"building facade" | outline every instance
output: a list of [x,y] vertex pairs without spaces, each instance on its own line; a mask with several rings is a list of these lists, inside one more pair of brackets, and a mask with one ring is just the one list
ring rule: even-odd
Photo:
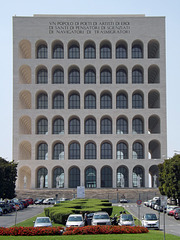
[[147,17],[143,15],[112,15],[106,16],[90,15],[73,15],[69,16],[61,15],[35,15],[31,17],[13,17],[13,158],[18,164],[18,170],[17,189],[68,188],[75,188],[80,185],[89,188],[131,188],[158,187],[158,164],[163,162],[167,154],[166,105],[166,76],[165,47],[165,17]]

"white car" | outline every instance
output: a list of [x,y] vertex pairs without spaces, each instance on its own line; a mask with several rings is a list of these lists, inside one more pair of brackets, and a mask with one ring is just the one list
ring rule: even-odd
[[134,219],[132,215],[130,214],[121,214],[119,220],[118,225],[123,226],[135,226]]
[[48,198],[44,200],[43,203],[43,204],[47,204],[45,205],[50,204],[55,204],[55,199],[53,198]]
[[37,217],[35,222],[34,220],[34,227],[52,227],[52,223],[49,217],[38,217]]
[[84,220],[82,214],[70,214],[66,222],[66,227],[72,227],[70,226],[75,227],[83,227],[85,225]]
[[142,226],[147,228],[154,229],[158,229],[159,231],[159,220],[156,215],[157,214],[151,213],[148,213],[144,214],[144,215],[142,219]]
[[94,213],[91,223],[93,225],[111,225],[110,217],[109,216],[107,212],[98,212]]

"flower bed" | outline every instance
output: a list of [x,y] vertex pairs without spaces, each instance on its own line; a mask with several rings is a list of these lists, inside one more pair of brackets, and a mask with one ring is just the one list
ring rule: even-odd
[[8,228],[0,227],[0,235],[4,235],[6,236],[10,235],[19,236],[27,236],[44,235],[61,235],[62,233],[63,228],[61,227],[12,227]]
[[65,235],[77,235],[94,234],[127,234],[131,233],[132,234],[143,233],[147,233],[149,232],[147,228],[143,227],[135,226],[136,227],[128,226],[86,226],[84,227],[72,227],[66,228],[66,231],[62,234]]
[[60,227],[12,227],[8,228],[0,227],[0,235],[9,236],[7,235],[22,236],[26,236],[47,235],[75,235],[96,234],[122,234],[135,233],[133,234],[140,233],[148,233],[148,229],[144,227],[118,226],[87,226],[83,227],[70,227],[65,229],[67,230],[63,232],[64,228]]

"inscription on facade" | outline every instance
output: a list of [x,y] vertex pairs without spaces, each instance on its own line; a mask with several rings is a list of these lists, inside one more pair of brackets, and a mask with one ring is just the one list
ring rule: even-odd
[[78,21],[74,22],[64,21],[53,21],[49,22],[49,34],[130,34],[130,22],[126,21],[107,21],[103,22],[89,21]]

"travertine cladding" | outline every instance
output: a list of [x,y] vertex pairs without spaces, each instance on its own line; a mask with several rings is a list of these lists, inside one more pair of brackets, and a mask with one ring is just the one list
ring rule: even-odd
[[[95,167],[96,171],[96,184],[97,188],[101,188],[101,168],[104,166],[110,166],[112,170],[112,187],[117,188],[116,179],[117,168],[122,165],[127,167],[129,172],[128,181],[128,187],[132,187],[133,175],[132,173],[135,166],[141,166],[144,171],[144,187],[152,186],[149,182],[149,173],[151,166],[156,166],[166,158],[167,151],[166,110],[166,79],[165,56],[165,17],[145,17],[144,15],[124,16],[119,15],[103,16],[96,15],[92,16],[78,15],[73,16],[58,15],[60,16],[36,15],[32,17],[13,17],[13,158],[18,164],[18,172],[17,189],[33,189],[37,188],[37,172],[39,168],[44,167],[48,169],[48,188],[52,188],[53,184],[53,171],[55,167],[62,167],[64,170],[64,189],[69,187],[68,173],[69,169],[73,166],[77,166],[80,170],[80,185],[85,186],[85,169],[89,166]],[[80,160],[68,160],[68,147],[70,142],[75,140],[81,145]],[[92,141],[96,143],[97,151],[97,159],[84,159],[84,146],[88,141]],[[87,116],[92,116],[96,119],[97,127],[97,134],[84,134],[84,121]],[[68,134],[68,121],[71,116],[78,116],[81,124],[80,130],[81,134]],[[64,120],[64,135],[52,134],[52,121],[55,116],[61,116]],[[52,71],[53,67],[59,65],[64,69],[64,84],[52,84]],[[52,109],[52,95],[56,90],[60,90],[64,95],[64,109]],[[125,91],[128,95],[128,109],[116,109],[116,94],[121,90]],[[132,109],[132,95],[136,90],[142,91],[144,98],[144,109]],[[52,160],[53,144],[57,141],[61,141],[64,145],[64,160]],[[62,42],[64,47],[64,59],[52,59],[52,44],[57,40]],[[68,94],[72,91],[77,91],[80,95],[80,109],[68,109]],[[148,83],[148,67],[157,65],[160,70],[160,79],[159,83],[152,84]],[[48,95],[48,109],[36,109],[36,97],[38,92],[44,90]],[[84,69],[88,66],[93,66],[96,71],[96,84],[84,84]],[[100,109],[100,94],[104,91],[109,91],[112,96],[112,109]],[[112,134],[100,134],[100,121],[103,116],[109,116],[112,120]],[[128,134],[116,134],[116,121],[119,116],[125,116],[128,120]],[[127,68],[128,76],[128,84],[116,84],[116,69],[122,65]],[[121,140],[128,144],[128,159],[116,159],[116,145]],[[68,71],[71,66],[77,66],[80,71],[80,84],[68,84]],[[111,142],[112,146],[112,159],[100,159],[100,145],[105,141]],[[87,41],[93,41],[96,47],[96,59],[84,59],[84,46]],[[36,75],[37,67],[45,66],[48,71],[48,84],[36,84]],[[89,91],[96,93],[96,109],[84,109],[84,95]],[[139,116],[143,119],[144,125],[144,134],[132,134],[132,120],[135,116]],[[112,70],[112,84],[100,84],[100,74],[101,68],[108,66]],[[48,134],[36,134],[36,127],[37,119],[42,116],[48,118]],[[73,41],[79,42],[80,51],[80,59],[68,59],[68,46]],[[132,70],[134,66],[140,66],[143,70],[144,84],[132,84]],[[132,146],[135,141],[141,142],[144,147],[144,159],[132,159]],[[159,117],[160,121],[160,133],[149,134],[148,119],[154,115]],[[48,146],[48,160],[37,160],[37,146],[40,141],[45,141]],[[127,43],[127,59],[116,59],[116,45],[121,39]],[[112,58],[108,59],[100,59],[100,44],[104,41],[110,43],[112,52]],[[160,106],[157,108],[148,108],[148,93],[152,91],[158,92],[160,96]],[[134,41],[141,42],[143,47],[143,58],[131,58],[131,49]],[[159,58],[148,58],[148,44],[151,40],[159,43]],[[48,47],[48,59],[36,59],[36,53],[39,42],[46,43]],[[148,154],[151,140],[160,145],[159,155],[157,159],[149,159],[150,154]],[[150,151],[154,151],[154,143]]]

